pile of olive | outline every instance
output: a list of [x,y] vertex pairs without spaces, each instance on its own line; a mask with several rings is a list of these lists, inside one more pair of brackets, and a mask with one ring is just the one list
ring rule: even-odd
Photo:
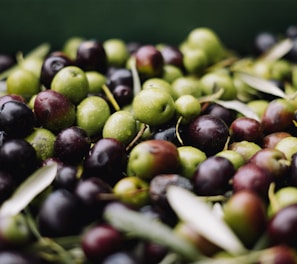
[[[0,54],[1,95],[0,100],[0,263],[91,263],[158,264],[219,263],[244,263],[290,263],[297,263],[297,136],[296,130],[297,90],[297,28],[291,25],[281,37],[269,32],[259,33],[251,44],[254,52],[248,56],[242,56],[224,46],[217,34],[208,28],[194,28],[178,46],[166,44],[127,43],[120,39],[92,40],[77,37],[67,40],[61,50],[51,50],[48,44],[44,44],[25,56],[20,52],[14,56]],[[213,209],[213,218],[218,216],[240,241],[246,251],[238,253],[230,252],[214,238],[203,235],[179,215],[166,195],[171,185],[177,186],[202,199]],[[57,163],[54,178],[16,214],[3,213],[2,206],[24,186],[34,185],[38,180],[34,172]],[[110,219],[110,212],[127,213],[127,218],[120,215],[118,221]],[[157,234],[157,227],[167,231],[172,240]],[[162,227],[146,225],[146,219]]]

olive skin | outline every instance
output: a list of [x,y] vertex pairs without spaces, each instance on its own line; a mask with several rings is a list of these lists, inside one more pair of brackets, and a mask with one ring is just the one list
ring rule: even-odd
[[89,153],[85,159],[83,163],[83,173],[82,177],[84,178],[97,177],[103,180],[112,186],[121,178],[123,177],[123,172],[126,165],[127,159],[127,153],[124,144],[117,140],[112,138],[103,138],[96,141]]
[[46,90],[37,94],[37,95],[34,101],[34,112],[37,120],[43,127],[48,129],[53,132],[57,133],[66,128],[73,125],[76,117],[75,112],[75,108],[74,106],[67,97],[53,90]]
[[81,228],[81,204],[78,199],[71,193],[65,189],[58,189],[49,194],[42,204],[39,210],[37,222],[40,233],[44,236],[53,237],[57,237],[71,235],[77,235]]
[[225,122],[221,119],[211,115],[201,115],[193,120],[186,126],[182,135],[185,144],[191,145],[198,148],[204,152],[209,156],[213,155],[218,152],[223,150],[229,136],[229,131],[228,127]]
[[89,260],[96,261],[101,261],[105,258],[121,249],[123,245],[124,241],[123,235],[113,227],[105,224],[104,224],[94,226],[84,233],[82,239],[81,245],[84,253]]
[[20,101],[14,100],[10,100],[3,104],[0,109],[0,130],[5,131],[8,136],[12,138],[21,138],[27,136],[32,131],[35,124],[35,120],[34,115],[31,109],[24,103]]
[[[252,192],[243,190],[238,192],[231,197],[223,206],[224,214],[224,219],[226,222],[237,235],[240,239],[247,247],[251,248],[257,240],[262,235],[265,230],[267,222],[266,211],[266,207],[264,202],[259,196]],[[237,223],[240,222],[240,225]]]
[[106,52],[103,45],[100,41],[96,40],[83,40],[78,47],[76,55],[75,64],[79,67],[85,71],[93,71],[91,70],[97,71],[101,73],[106,73],[107,69],[107,57]]
[[216,156],[212,156],[201,162],[197,167],[192,178],[192,180],[194,187],[194,192],[198,195],[203,195],[207,196],[216,195],[221,195],[231,188],[229,181],[234,176],[235,170],[233,164],[227,159],[223,157]]
[[297,245],[297,205],[296,203],[287,206],[279,210],[270,220],[268,224],[267,231],[268,236],[270,241],[275,245],[279,245],[281,244],[293,247],[295,248]]
[[37,159],[36,152],[32,145],[23,139],[10,139],[5,142],[0,149],[0,169],[12,174],[17,184],[21,182],[37,169],[39,163]]
[[73,165],[77,164],[82,161],[85,156],[87,155],[91,144],[90,139],[84,130],[76,126],[72,126],[63,130],[58,134],[54,143],[54,156],[63,162],[67,164],[71,164]]

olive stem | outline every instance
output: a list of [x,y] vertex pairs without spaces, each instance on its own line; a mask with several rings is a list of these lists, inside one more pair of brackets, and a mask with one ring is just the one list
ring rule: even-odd
[[268,194],[268,196],[273,213],[274,212],[278,211],[280,208],[280,206],[275,196],[275,184],[276,183],[272,182],[269,187]]
[[110,101],[115,110],[118,111],[120,110],[120,107],[115,99],[113,95],[110,91],[111,90],[107,87],[108,86],[104,84],[102,87],[103,90],[107,97]]
[[178,140],[181,145],[185,145],[184,144],[179,132],[179,127],[183,119],[183,118],[184,117],[180,116],[177,121],[175,129],[176,131],[176,135]]
[[148,126],[148,125],[143,123],[142,122],[141,127],[137,134],[131,142],[127,145],[126,150],[127,151],[129,151],[132,147],[133,149],[133,147],[140,138],[141,138]]

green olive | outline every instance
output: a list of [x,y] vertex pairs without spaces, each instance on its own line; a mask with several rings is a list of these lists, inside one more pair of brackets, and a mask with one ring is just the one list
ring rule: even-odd
[[172,84],[172,89],[173,97],[176,101],[176,99],[183,95],[191,95],[197,98],[198,97],[200,97],[202,93],[202,87],[200,82],[199,79],[196,78],[191,76],[184,76],[175,80]]
[[14,94],[22,96],[27,99],[36,94],[40,91],[41,87],[39,82],[39,78],[32,72],[28,70],[21,68],[20,68],[15,71],[11,73],[8,77],[6,81],[7,88],[7,92],[10,94]]
[[108,119],[106,121],[105,125],[104,125],[102,134],[104,138],[114,138],[126,145],[136,136],[138,130],[136,129],[138,128],[136,120],[134,116],[131,112],[120,110],[110,115]]
[[81,37],[71,37],[65,42],[63,47],[62,50],[68,57],[74,60],[76,59],[77,51],[77,50],[79,46],[82,42],[85,39]]
[[101,92],[102,91],[102,87],[106,82],[106,76],[96,71],[88,71],[87,70],[86,75],[89,85],[89,91],[87,91],[91,94],[97,94]]
[[106,121],[110,115],[110,109],[108,103],[102,98],[98,96],[90,96],[83,99],[77,107],[77,125],[87,132],[87,134],[92,137],[101,133]]
[[109,65],[117,67],[121,67],[124,66],[129,56],[129,53],[125,43],[123,40],[116,38],[112,38],[114,39],[109,39],[105,41],[104,41],[103,45],[107,56],[107,58]]
[[165,124],[171,120],[174,116],[175,112],[175,108],[173,98],[165,91],[158,88],[146,88],[148,89],[141,90],[134,98],[132,105],[134,114],[136,119],[150,126],[156,126],[160,125]]
[[84,71],[80,68],[76,66],[67,66],[58,71],[54,77],[51,84],[51,89],[62,94],[68,98],[72,103],[76,105],[82,101],[87,95],[89,90],[89,85],[88,80]]
[[179,154],[180,162],[180,174],[185,177],[191,179],[193,176],[196,169],[199,164],[207,158],[206,154],[204,152],[197,148],[190,146],[182,146],[177,148]]
[[54,144],[56,136],[49,130],[41,127],[40,128],[36,128],[27,138],[26,136],[26,140],[32,145],[36,152],[37,158],[42,161],[53,156],[54,150]]
[[222,70],[218,70],[216,71],[207,73],[201,77],[200,81],[201,81],[203,93],[206,95],[214,94],[213,93],[220,89],[223,89],[223,93],[220,98],[220,99],[225,100],[231,100],[235,99],[237,95],[237,91],[234,85],[233,80],[228,71]]
[[171,95],[172,95],[172,89],[170,83],[160,78],[154,77],[155,78],[150,78],[145,81],[142,86],[143,89],[152,88],[158,88],[163,90],[167,92]]
[[190,47],[199,49],[203,50],[207,55],[208,60],[210,64],[216,63],[217,62],[223,58],[225,54],[225,51],[220,39],[216,33],[212,30],[209,28],[204,27],[200,27],[193,29],[188,35],[187,40],[188,44]]
[[219,156],[226,158],[232,163],[235,169],[236,170],[242,166],[245,162],[244,158],[243,157],[240,153],[235,151],[236,150],[224,150],[222,151],[217,153],[216,155]]
[[114,194],[118,197],[119,200],[125,203],[136,207],[140,207],[145,205],[148,204],[149,200],[149,184],[145,181],[137,177],[133,176],[128,176],[118,181],[115,185],[113,189]]
[[201,105],[197,98],[191,95],[181,95],[175,102],[175,107],[177,114],[178,114],[186,119],[185,120],[189,121],[200,114],[201,110]]
[[193,50],[189,50],[186,52],[184,54],[183,60],[184,66],[186,70],[189,74],[201,74],[206,68],[209,63],[208,64],[208,59],[206,53],[201,49],[191,49]]
[[166,81],[171,84],[173,82],[178,78],[183,76],[183,73],[181,69],[176,66],[167,64],[166,63],[163,67],[162,79]]

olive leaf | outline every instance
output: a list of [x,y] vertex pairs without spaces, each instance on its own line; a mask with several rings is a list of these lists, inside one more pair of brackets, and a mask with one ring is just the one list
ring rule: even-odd
[[16,215],[22,211],[35,197],[51,184],[54,179],[56,175],[57,169],[57,163],[52,164],[48,165],[42,167],[36,171],[30,176],[17,188],[9,199],[4,202],[0,208],[0,216],[11,216]]
[[[23,58],[20,60],[25,61],[26,59],[39,58],[43,58],[47,55],[50,50],[50,44],[48,43],[43,43],[31,51]],[[0,80],[2,80],[6,78],[19,67],[19,64],[17,64],[2,72],[0,75]],[[23,56],[21,52],[17,53],[17,57],[19,58]]]
[[137,69],[136,65],[136,61],[135,57],[132,57],[130,63],[132,75],[133,81],[133,89],[134,95],[138,94],[141,90],[141,83]]
[[193,261],[204,258],[195,247],[188,241],[178,236],[167,226],[159,221],[151,219],[137,212],[127,208],[123,206],[116,206],[116,208],[110,206],[105,209],[103,216],[106,221],[119,230],[125,233],[129,236],[144,239],[150,241],[155,242],[168,248],[177,253],[184,258]]
[[224,101],[220,100],[216,100],[215,102],[226,108],[234,110],[242,114],[247,117],[252,118],[258,121],[260,121],[260,119],[258,115],[247,105],[237,100]]
[[225,222],[219,217],[215,215],[211,207],[192,192],[180,187],[176,186],[169,186],[167,190],[167,198],[171,206],[180,219],[185,222],[190,224],[197,232],[216,245],[230,253],[234,255],[239,255],[243,253],[247,252],[247,250],[242,243],[233,232]]
[[251,87],[259,91],[269,94],[279,97],[284,98],[288,97],[287,96],[281,89],[271,82],[262,78],[243,72],[236,72],[237,76],[245,83]]
[[267,61],[275,61],[281,58],[285,55],[291,50],[293,46],[293,41],[290,39],[288,38],[280,41],[264,54],[261,57],[261,59],[263,59]]

